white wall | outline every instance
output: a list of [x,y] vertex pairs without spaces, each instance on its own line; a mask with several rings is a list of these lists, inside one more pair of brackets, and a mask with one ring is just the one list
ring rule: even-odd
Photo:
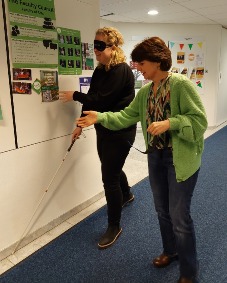
[[[32,222],[28,232],[28,241],[37,236],[61,222],[63,218],[71,212],[82,208],[98,198],[103,192],[100,165],[96,149],[96,139],[95,132],[93,127],[85,130],[86,138],[82,137],[76,141],[72,149],[63,163],[62,160],[66,153],[68,148],[71,143],[71,133],[65,136],[15,149],[11,116],[11,112],[5,113],[11,109],[10,102],[10,95],[6,59],[4,31],[2,14],[0,14],[1,71],[1,86],[0,101],[2,108],[4,120],[0,124],[0,133],[6,135],[7,133],[12,142],[11,142],[8,148],[4,143],[4,149],[8,150],[14,148],[13,150],[4,152],[0,154],[0,224],[1,229],[0,238],[0,259],[6,257],[11,252],[23,233],[39,201],[44,194],[45,196]],[[56,25],[81,31],[81,38],[82,42],[93,42],[95,31],[99,26],[99,0],[88,0],[84,1],[70,0],[55,0],[56,16]],[[64,76],[60,81],[60,87],[64,87],[68,89],[79,89],[78,80],[78,76]],[[62,166],[47,193],[45,191],[61,162]],[[47,119],[45,126],[49,131],[58,125]],[[72,114],[71,121],[71,128],[74,128],[75,117]],[[84,76],[91,75],[92,71],[83,71]],[[76,102],[72,102],[71,108],[76,107]],[[34,126],[33,131],[40,130]],[[31,114],[30,118],[32,123],[33,118]],[[62,104],[62,109],[67,106]]]
[[[124,49],[129,62],[130,60],[130,53],[135,45],[146,37],[153,36],[160,36],[166,43],[170,40],[185,37],[201,37],[206,44],[205,65],[205,69],[209,71],[205,75],[205,86],[204,95],[201,95],[202,100],[206,109],[208,120],[208,127],[214,127],[226,121],[227,119],[226,87],[227,81],[224,79],[227,75],[226,63],[227,57],[227,36],[226,31],[219,25],[209,25],[169,24],[155,24],[133,23],[109,22],[111,21],[101,20],[100,26],[113,26],[119,29],[119,31],[123,34],[125,41]],[[219,84],[220,58],[222,63],[221,65],[222,79],[220,86]],[[132,39],[133,38],[138,37],[137,41]]]
[[224,122],[222,121],[226,121],[227,111],[227,31],[226,29],[222,29],[222,33],[220,53],[220,58],[219,62],[220,64],[219,81],[219,91],[217,97],[217,109],[216,118],[217,124],[220,124]]

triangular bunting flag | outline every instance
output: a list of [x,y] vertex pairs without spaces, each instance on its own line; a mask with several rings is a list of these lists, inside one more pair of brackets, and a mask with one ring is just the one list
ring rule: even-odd
[[179,44],[181,51],[183,49],[184,45],[185,44]]
[[198,45],[201,49],[203,44],[202,42],[198,42]]
[[174,42],[170,42],[170,48],[174,48],[172,47],[176,44]]
[[193,44],[188,44],[190,51],[192,48]]
[[202,84],[201,81],[197,81],[196,83],[198,87],[202,88]]

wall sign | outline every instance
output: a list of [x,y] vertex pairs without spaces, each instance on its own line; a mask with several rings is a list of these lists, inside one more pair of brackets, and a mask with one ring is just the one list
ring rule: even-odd
[[19,68],[21,67],[26,68],[57,68],[58,64],[58,55],[56,23],[54,4],[54,0],[30,0],[28,1],[8,0],[10,27],[12,51],[12,59],[13,67]]
[[65,28],[59,27],[57,28],[58,36],[58,43],[59,47],[58,50],[59,74],[62,75],[78,75],[82,74],[82,65],[81,44],[81,40],[80,31]]

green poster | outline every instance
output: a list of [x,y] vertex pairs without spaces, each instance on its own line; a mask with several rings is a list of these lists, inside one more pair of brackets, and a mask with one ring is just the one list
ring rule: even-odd
[[38,17],[42,18],[42,19],[46,17],[50,18],[54,21],[56,19],[55,14],[54,4],[54,0],[8,0],[8,4],[10,13],[13,13],[18,16],[21,15],[27,15],[33,17]]
[[42,102],[51,102],[55,101],[59,99],[59,94],[58,77],[58,73],[57,71],[45,70],[40,70],[40,78],[42,97]]
[[59,74],[64,75],[78,75],[82,74],[82,65],[81,38],[80,31],[65,28],[59,27],[57,28],[58,36],[58,61],[59,65],[58,70],[59,70]]
[[1,104],[0,106],[0,120],[3,120],[2,110],[1,109]]
[[57,40],[56,21],[54,5],[54,0],[8,0],[9,8],[10,29],[11,35],[12,55],[13,67],[18,68],[57,68],[58,64],[58,51]]
[[86,64],[85,62],[86,66],[85,64],[86,68],[84,69],[89,70],[94,70],[94,62],[93,58],[86,58]]
[[34,91],[38,94],[42,93],[41,92],[41,81],[40,80],[36,78],[37,79],[33,82],[32,86],[31,86]]

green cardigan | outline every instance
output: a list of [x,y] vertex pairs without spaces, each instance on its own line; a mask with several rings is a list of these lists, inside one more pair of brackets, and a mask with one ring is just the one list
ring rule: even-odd
[[[178,182],[186,180],[198,170],[201,164],[201,158],[204,147],[204,133],[207,128],[207,120],[205,110],[200,98],[194,85],[186,76],[173,73],[170,79],[170,95],[171,117],[169,118],[170,124],[170,132],[172,141],[173,153],[173,163],[175,167],[176,175]],[[98,112],[98,116],[97,123],[101,123],[105,127],[112,130],[117,130],[128,127],[140,121],[141,123],[143,134],[145,140],[146,148],[148,147],[146,118],[147,104],[147,99],[150,91],[151,83],[149,83],[140,89],[136,96],[129,106],[119,112],[106,112],[102,113]]]

